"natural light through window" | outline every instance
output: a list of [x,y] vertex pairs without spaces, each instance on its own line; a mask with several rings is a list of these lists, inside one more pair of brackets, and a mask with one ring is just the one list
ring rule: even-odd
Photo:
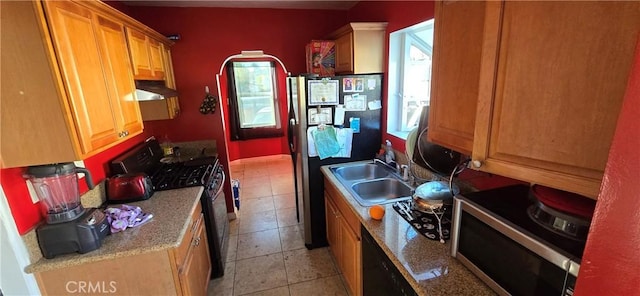
[[431,72],[432,64],[434,23],[433,19],[392,33],[390,34],[389,55],[389,77],[387,119],[387,133],[406,139],[408,132],[418,126],[421,108],[429,105],[431,86]]
[[240,121],[240,128],[246,128],[268,126],[273,126],[276,124],[274,100],[274,95],[271,62],[233,62],[234,71],[234,75],[237,96]]
[[231,135],[231,140],[243,140],[282,136],[283,132],[281,127],[277,91],[277,78],[275,74],[275,64],[271,61],[234,61],[227,68],[229,80],[228,90],[230,102],[230,114],[229,118]]

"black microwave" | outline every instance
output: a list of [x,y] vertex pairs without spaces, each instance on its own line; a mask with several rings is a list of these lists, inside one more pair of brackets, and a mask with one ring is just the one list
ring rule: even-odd
[[533,202],[529,194],[529,186],[522,185],[506,187],[456,196],[454,200],[454,209],[452,225],[451,254],[500,295],[573,295],[574,288],[580,265],[580,259],[584,250],[584,242],[575,241],[557,235],[542,227],[530,219],[526,212]]

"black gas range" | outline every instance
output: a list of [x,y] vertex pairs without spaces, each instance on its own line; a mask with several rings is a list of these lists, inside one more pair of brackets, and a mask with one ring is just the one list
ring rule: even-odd
[[119,156],[110,162],[111,174],[139,173],[143,172],[150,176],[155,191],[160,191],[199,186],[203,186],[204,190],[201,201],[212,265],[212,277],[218,277],[223,275],[226,252],[228,245],[229,225],[227,214],[225,198],[222,187],[225,180],[225,176],[217,156],[205,156],[181,162],[163,162],[163,151],[156,139],[150,139]]
[[216,166],[217,159],[211,164],[187,165],[184,163],[171,163],[163,164],[150,175],[150,177],[156,191],[167,190],[196,186],[204,186],[209,183],[209,180],[213,174]]
[[150,139],[119,156],[110,163],[111,174],[117,174],[136,173],[143,172],[150,176],[155,191],[169,190],[174,189],[197,186],[201,186],[210,187],[211,183],[215,182],[216,174],[220,169],[219,161],[217,156],[213,156],[201,157],[180,162],[163,162],[163,151],[158,142],[153,138]]

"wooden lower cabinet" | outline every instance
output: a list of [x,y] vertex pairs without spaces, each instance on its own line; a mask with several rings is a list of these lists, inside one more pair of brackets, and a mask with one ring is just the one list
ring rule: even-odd
[[355,232],[344,222],[341,228],[341,240],[342,252],[341,269],[347,285],[353,295],[362,295],[362,277],[361,246],[361,241],[360,234]]
[[352,295],[362,295],[362,274],[360,224],[355,213],[349,207],[344,199],[330,182],[325,181],[325,197],[327,238],[330,246],[330,249],[339,267],[343,274],[347,287]]
[[178,247],[170,249],[135,255],[121,257],[58,269],[34,273],[42,295],[66,295],[70,294],[85,295],[113,294],[118,295],[207,295],[207,289],[211,273],[211,264],[203,217],[200,205],[193,212],[186,235]]
[[190,247],[183,264],[178,271],[183,294],[184,295],[207,295],[207,288],[211,272],[211,264],[207,239],[204,229],[203,217],[201,213],[196,232],[190,242]]

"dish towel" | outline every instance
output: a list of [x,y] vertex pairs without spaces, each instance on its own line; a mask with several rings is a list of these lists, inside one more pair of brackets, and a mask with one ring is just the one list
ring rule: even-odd
[[328,158],[338,153],[340,149],[340,147],[336,137],[336,133],[335,129],[331,126],[326,126],[323,128],[317,128],[312,132],[312,136],[315,143],[315,147],[321,160]]
[[[351,155],[353,134],[353,130],[349,128],[340,128],[336,129],[329,126],[324,129],[325,131],[329,129],[331,131],[324,133],[315,126],[308,128],[307,132],[308,146],[308,151],[309,157],[313,157],[320,156],[320,159],[324,159],[330,157],[342,157],[349,158]],[[320,138],[321,144],[317,146],[316,137],[320,131]],[[324,149],[322,155],[318,152],[320,149]],[[327,145],[324,144],[329,144],[329,149],[325,149]],[[323,138],[325,135],[330,138],[326,139]]]
[[137,227],[142,225],[148,222],[154,216],[150,213],[144,213],[140,207],[123,204],[118,208],[113,208],[111,207],[104,210],[105,215],[111,227],[111,233],[123,231],[127,228]]

